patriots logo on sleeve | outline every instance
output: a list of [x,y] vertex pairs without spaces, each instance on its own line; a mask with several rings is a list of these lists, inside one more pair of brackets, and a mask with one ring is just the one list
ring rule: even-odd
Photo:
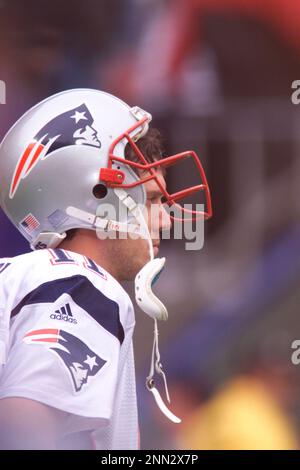
[[32,139],[27,145],[19,160],[14,172],[11,184],[9,197],[13,198],[22,179],[26,178],[31,171],[39,161],[45,159],[54,151],[60,148],[73,145],[86,145],[99,148],[102,146],[98,136],[97,130],[93,127],[94,119],[86,105],[84,103],[79,106],[57,116],[47,123]]
[[73,335],[63,330],[57,329],[41,329],[29,331],[24,337],[23,341],[29,344],[42,344],[46,345],[59,356],[70,373],[74,387],[76,392],[79,392],[91,376],[95,376],[105,364],[107,361],[103,360],[82,341]]

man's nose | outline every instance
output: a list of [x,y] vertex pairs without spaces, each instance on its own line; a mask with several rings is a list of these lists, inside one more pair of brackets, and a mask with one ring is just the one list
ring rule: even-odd
[[161,204],[160,209],[159,226],[160,230],[170,230],[172,226],[172,222],[170,216],[165,207],[163,204]]

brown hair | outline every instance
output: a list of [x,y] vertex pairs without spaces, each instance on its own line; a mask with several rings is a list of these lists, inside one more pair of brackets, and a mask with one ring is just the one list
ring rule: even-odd
[[[164,152],[165,151],[163,138],[159,130],[155,128],[150,128],[146,135],[137,141],[137,146],[141,151],[149,163],[156,161],[161,159]],[[135,162],[139,162],[138,158],[129,144],[127,144],[125,148],[125,158]]]

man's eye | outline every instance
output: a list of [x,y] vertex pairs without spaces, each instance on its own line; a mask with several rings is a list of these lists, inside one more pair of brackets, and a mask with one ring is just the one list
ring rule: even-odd
[[152,197],[154,198],[150,198],[147,200],[153,204],[156,203],[156,204],[160,204],[161,200],[161,199],[157,197]]

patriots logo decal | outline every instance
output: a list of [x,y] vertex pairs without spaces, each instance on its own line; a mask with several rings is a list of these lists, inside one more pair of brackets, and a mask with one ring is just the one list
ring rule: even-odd
[[105,364],[107,362],[101,358],[94,352],[82,341],[73,335],[63,330],[57,329],[42,329],[30,331],[24,336],[23,341],[29,344],[42,344],[46,345],[59,356],[70,373],[74,387],[76,392],[79,392],[91,376],[95,376]]
[[49,157],[54,151],[60,148],[72,145],[85,145],[100,148],[101,144],[96,129],[92,127],[94,120],[85,103],[57,116],[50,121],[33,137],[31,142],[29,142],[19,160],[14,173],[11,183],[9,197],[13,198],[22,179],[25,179],[39,161]]

